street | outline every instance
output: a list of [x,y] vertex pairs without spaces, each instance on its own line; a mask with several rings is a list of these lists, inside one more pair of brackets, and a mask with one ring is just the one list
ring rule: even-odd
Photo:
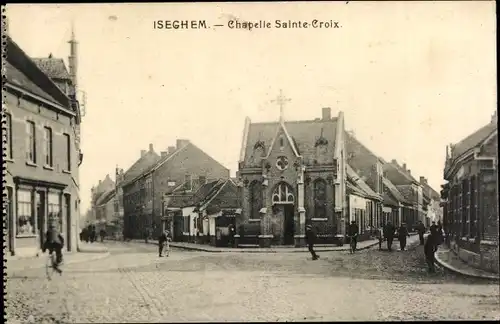
[[108,242],[107,246],[112,255],[102,260],[63,265],[64,274],[47,282],[44,269],[8,271],[6,310],[8,323],[32,321],[37,323],[100,322],[258,321],[422,320],[469,319],[500,319],[499,288],[497,283],[466,278],[441,270],[435,275],[427,274],[421,246],[411,247],[409,251],[379,251],[375,248],[357,252],[352,255],[347,252],[323,252],[319,261],[312,261],[309,253],[213,253],[173,250],[168,258],[158,258],[156,246],[138,243]]

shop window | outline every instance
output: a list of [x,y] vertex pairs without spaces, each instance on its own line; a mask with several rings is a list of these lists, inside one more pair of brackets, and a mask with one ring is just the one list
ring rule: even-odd
[[33,207],[33,196],[30,190],[19,189],[17,193],[17,235],[31,235],[36,233],[34,212]]

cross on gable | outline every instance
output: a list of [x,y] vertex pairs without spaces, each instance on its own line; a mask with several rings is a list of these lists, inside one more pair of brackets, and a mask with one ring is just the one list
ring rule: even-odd
[[280,91],[279,95],[276,99],[272,100],[271,101],[271,102],[276,103],[280,106],[280,121],[284,121],[284,107],[285,103],[290,102],[291,100],[290,98],[286,98],[283,94],[282,89],[280,89]]

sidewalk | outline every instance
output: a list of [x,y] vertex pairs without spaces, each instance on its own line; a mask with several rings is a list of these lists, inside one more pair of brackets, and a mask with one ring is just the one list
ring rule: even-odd
[[[171,242],[170,247],[194,251],[211,252],[217,253],[221,252],[244,253],[286,253],[309,252],[307,247],[302,247],[274,246],[270,248],[240,248],[220,247],[216,247],[208,245],[182,242]],[[344,244],[343,246],[325,245],[315,245],[314,250],[318,252],[345,251],[349,250],[349,244]],[[357,250],[364,250],[378,245],[378,240],[368,240],[357,243]],[[411,237],[408,239],[407,246],[417,241],[418,241],[418,236],[411,233]],[[148,244],[158,244],[158,240],[148,240]],[[132,242],[141,243],[145,243],[145,240],[132,240]],[[397,239],[394,243],[398,243]]]
[[486,279],[500,280],[499,275],[472,267],[468,265],[464,262],[458,258],[458,257],[453,251],[449,249],[441,246],[435,254],[436,262],[442,267],[454,272],[470,277]]
[[[20,258],[18,259],[4,256],[4,266],[7,270],[7,272],[13,271],[17,271],[31,269],[42,268],[46,266],[47,258],[47,253],[39,255],[39,257],[25,258]],[[109,256],[109,252],[99,253],[68,252],[64,252],[63,265],[76,263],[93,261],[105,258]]]

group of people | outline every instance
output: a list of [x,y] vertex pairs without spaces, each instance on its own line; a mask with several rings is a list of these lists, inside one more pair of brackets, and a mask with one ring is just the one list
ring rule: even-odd
[[[419,235],[420,244],[424,246],[424,252],[429,269],[429,272],[435,272],[435,254],[438,246],[443,242],[443,230],[440,221],[437,225],[434,221],[430,227],[430,233],[426,240],[424,240],[424,235],[426,231],[425,225],[421,222],[415,227]],[[389,221],[385,225],[380,228],[378,232],[379,250],[381,250],[385,239],[387,242],[387,247],[388,251],[392,251],[392,245],[395,237],[399,240],[401,252],[405,250],[407,243],[407,238],[410,236],[407,225],[403,223],[397,228]],[[312,260],[316,260],[320,257],[314,250],[314,246],[317,236],[311,224],[307,222],[306,227],[305,237],[308,249],[312,256]],[[359,233],[359,227],[354,220],[352,221],[347,230],[347,234],[353,245],[353,251],[356,250]]]

